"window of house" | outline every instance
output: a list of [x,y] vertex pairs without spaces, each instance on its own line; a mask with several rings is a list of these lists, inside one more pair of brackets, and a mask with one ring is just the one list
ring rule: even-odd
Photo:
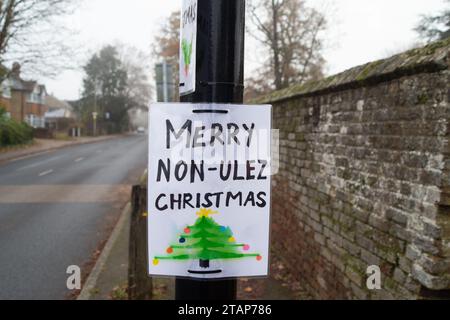
[[31,114],[27,114],[25,118],[25,122],[34,128],[45,128],[45,118],[43,117],[39,117],[35,115]]
[[28,93],[28,102],[34,103],[35,98],[34,93],[30,93],[29,95]]
[[5,98],[11,98],[11,90],[9,82],[6,80],[2,83],[1,88],[2,92],[2,96]]
[[35,89],[35,90],[28,95],[28,102],[32,103],[41,104],[42,104],[42,97],[40,93],[38,88]]
[[33,115],[31,114],[27,114],[25,117],[25,122],[31,126],[32,126],[33,120]]

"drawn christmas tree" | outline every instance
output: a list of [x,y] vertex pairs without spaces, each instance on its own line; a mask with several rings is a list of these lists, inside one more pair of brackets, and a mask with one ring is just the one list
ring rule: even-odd
[[193,47],[193,41],[192,39],[190,43],[185,39],[183,39],[181,44],[182,48],[183,58],[185,66],[185,74],[187,78],[189,71],[189,69],[191,62]]
[[[255,253],[247,253],[250,249],[250,245],[237,243],[232,231],[229,227],[222,226],[215,222],[211,215],[218,213],[210,209],[201,209],[197,214],[199,217],[194,225],[186,227],[180,236],[177,244],[172,245],[166,250],[167,256],[155,256],[153,262],[155,266],[159,265],[160,260],[176,260],[180,261],[187,260],[199,260],[199,267],[202,269],[209,269],[211,260],[231,259],[256,258],[257,261],[262,261],[262,255]],[[222,272],[219,270],[214,271],[196,272],[194,273],[203,273]]]

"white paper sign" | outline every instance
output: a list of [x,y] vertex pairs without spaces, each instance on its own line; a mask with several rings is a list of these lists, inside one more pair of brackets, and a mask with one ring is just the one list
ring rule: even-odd
[[196,56],[197,34],[197,0],[183,0],[181,19],[180,52],[180,95],[186,95],[195,92],[196,86]]
[[268,276],[269,249],[271,174],[271,105],[247,106],[208,104],[153,104],[150,109],[149,150],[148,211],[149,274],[209,279],[260,276]]

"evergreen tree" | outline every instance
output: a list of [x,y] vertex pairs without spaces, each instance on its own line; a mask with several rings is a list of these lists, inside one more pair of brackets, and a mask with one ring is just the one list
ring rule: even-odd
[[[98,121],[100,127],[109,133],[120,132],[126,130],[129,122],[128,113],[128,100],[126,96],[126,89],[128,76],[126,71],[119,58],[117,49],[112,46],[106,46],[97,54],[93,55],[84,68],[86,75],[83,82],[84,117],[85,121],[91,119],[94,109],[99,115]],[[106,118],[106,114],[109,114],[109,119]]]

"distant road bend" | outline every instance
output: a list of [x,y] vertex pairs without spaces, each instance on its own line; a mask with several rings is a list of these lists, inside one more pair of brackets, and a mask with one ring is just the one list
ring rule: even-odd
[[0,165],[0,299],[65,299],[71,293],[66,289],[67,267],[73,265],[83,266],[102,242],[109,236],[108,231],[120,213],[129,196],[132,184],[136,183],[147,166],[147,137],[143,135],[132,135],[85,145],[73,146]]

